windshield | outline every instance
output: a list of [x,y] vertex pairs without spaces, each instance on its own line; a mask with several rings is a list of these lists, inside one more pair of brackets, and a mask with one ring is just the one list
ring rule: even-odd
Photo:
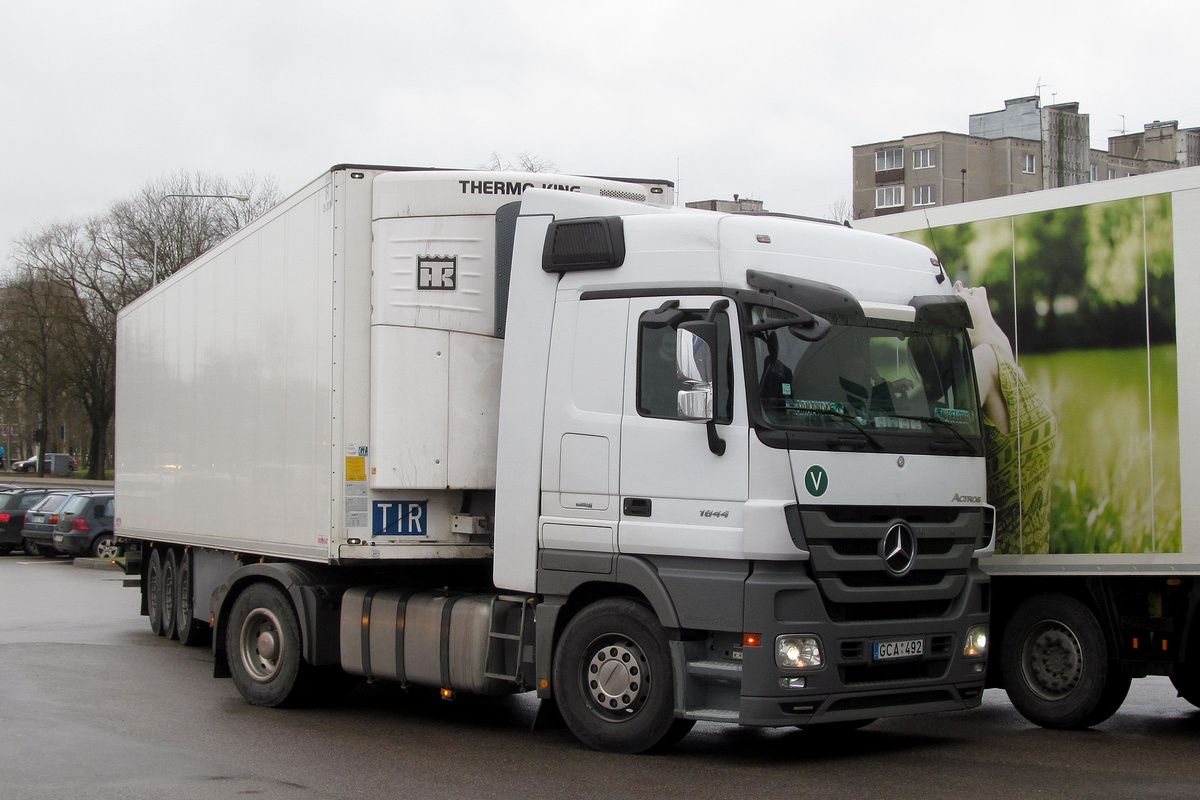
[[[980,436],[978,408],[967,340],[964,331],[942,325],[828,315],[831,328],[823,338],[812,342],[799,338],[786,326],[755,332],[752,336],[757,367],[759,401],[765,423],[780,430],[827,432],[840,429],[867,438],[872,447],[883,449],[879,441],[893,435],[950,438],[972,446],[968,440]],[[760,306],[750,306],[751,326],[789,318],[788,311]]]

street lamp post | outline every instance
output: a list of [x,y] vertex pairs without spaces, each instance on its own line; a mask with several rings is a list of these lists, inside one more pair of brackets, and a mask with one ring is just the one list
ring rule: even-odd
[[[161,222],[161,203],[169,198],[201,198],[232,199],[247,203],[251,199],[248,194],[236,193],[230,194],[167,194],[155,200],[155,212],[158,222]],[[157,231],[154,240],[152,264],[152,286],[157,285],[157,270],[158,238]]]

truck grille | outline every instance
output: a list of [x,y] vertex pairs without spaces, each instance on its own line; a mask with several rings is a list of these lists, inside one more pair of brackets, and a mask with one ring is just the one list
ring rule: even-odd
[[[840,622],[855,622],[935,618],[947,614],[965,586],[974,551],[979,547],[985,521],[981,509],[898,507],[797,507],[788,515],[793,540],[810,554],[810,566],[832,620]],[[903,536],[903,547],[896,544]]]

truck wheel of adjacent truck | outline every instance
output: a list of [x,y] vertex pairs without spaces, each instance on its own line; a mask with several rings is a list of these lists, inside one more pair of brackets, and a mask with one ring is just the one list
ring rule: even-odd
[[1075,597],[1056,593],[1032,596],[1019,606],[1004,629],[1001,662],[1006,691],[1015,708],[1031,722],[1047,728],[1082,728],[1100,723],[1117,711],[1127,694],[1132,678],[1119,672],[1119,665],[1109,659],[1103,631],[1093,612]]
[[606,752],[637,753],[672,745],[688,733],[695,721],[674,718],[674,688],[666,632],[652,611],[632,599],[616,598],[597,601],[580,612],[566,626],[554,654],[553,673],[556,700],[568,728],[587,746]]
[[1200,619],[1192,622],[1187,651],[1188,655],[1174,665],[1170,680],[1181,698],[1196,707],[1200,707],[1200,657],[1198,657],[1198,648],[1200,648]]
[[152,548],[146,567],[145,604],[152,632],[158,635],[163,635],[162,614],[161,610],[162,600],[162,556],[160,548]]
[[274,584],[259,582],[247,586],[234,601],[226,629],[226,650],[231,677],[244,698],[253,705],[276,707],[293,704],[301,699],[309,668],[301,656],[301,636],[298,618],[287,595]]
[[[1181,674],[1172,675],[1170,679],[1179,696],[1194,706],[1200,707],[1200,683],[1195,675],[1189,674],[1185,675]],[[1188,665],[1183,665],[1179,668],[1188,669]]]

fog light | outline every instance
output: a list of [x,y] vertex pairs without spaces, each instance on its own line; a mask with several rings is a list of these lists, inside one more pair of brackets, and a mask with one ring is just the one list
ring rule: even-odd
[[963,653],[964,657],[982,657],[987,655],[989,640],[989,628],[986,624],[972,627],[968,630],[964,646]]
[[779,679],[781,687],[785,689],[802,689],[806,688],[806,677],[784,677]]
[[823,657],[820,640],[814,636],[792,635],[777,636],[776,645],[776,656],[777,666],[782,669],[811,669],[823,666]]

